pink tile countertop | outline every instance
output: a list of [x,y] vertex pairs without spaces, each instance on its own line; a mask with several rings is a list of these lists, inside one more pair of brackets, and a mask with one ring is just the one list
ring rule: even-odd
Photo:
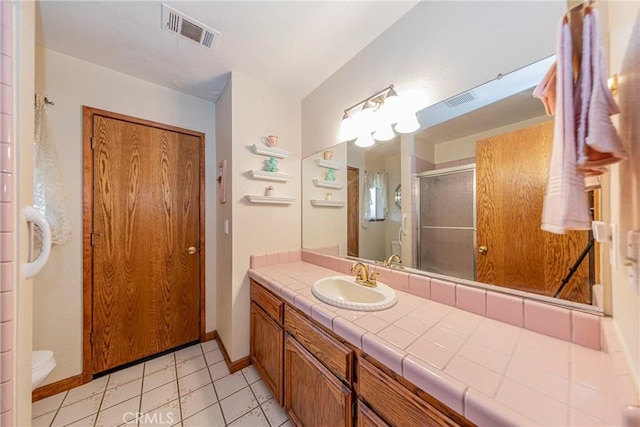
[[390,309],[374,312],[351,311],[334,307],[320,301],[313,296],[311,288],[315,281],[323,277],[345,274],[336,270],[301,261],[298,254],[278,263],[253,263],[248,275],[350,343],[373,357],[478,425],[609,426],[638,426],[638,392],[628,372],[622,372],[614,356],[623,353],[610,351],[618,344],[608,318],[603,320],[605,347],[609,347],[609,352],[596,350],[535,332],[474,313],[417,296],[396,288],[398,303]]

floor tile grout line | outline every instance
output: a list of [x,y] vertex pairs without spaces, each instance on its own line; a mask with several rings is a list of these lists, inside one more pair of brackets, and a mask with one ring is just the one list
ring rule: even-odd
[[[59,412],[62,407],[62,404],[66,398],[68,393],[68,389],[65,393],[65,395],[62,400],[60,404],[55,412],[55,414],[50,423],[49,424],[50,427],[53,423]],[[52,410],[51,412],[53,412]],[[44,413],[43,415],[45,415]]]
[[[184,415],[182,412],[182,393],[180,389],[180,378],[177,378],[178,374],[178,370],[176,367],[176,385],[178,388],[178,409],[180,412],[180,426],[184,425],[183,424],[184,419]],[[200,355],[204,358],[204,352],[202,351],[202,347],[199,342],[198,345],[199,350],[200,348]],[[207,359],[204,359],[204,361],[205,367],[207,364]],[[200,356],[196,356],[191,359],[194,359]],[[209,372],[209,378],[211,378],[211,374]],[[209,371],[207,368],[207,372]],[[187,395],[189,394],[188,392]]]
[[[226,399],[230,397],[239,393],[246,388],[250,388],[249,389],[254,396],[255,399],[255,395],[249,384],[245,387],[242,387],[242,388],[227,396],[223,399]],[[232,423],[243,417],[256,408],[251,409],[245,413],[239,416],[230,422]],[[256,397],[256,402],[260,407],[260,404],[257,398]],[[268,424],[270,425],[270,424],[267,419]],[[244,379],[244,375],[242,372],[243,377]],[[222,413],[222,409],[221,407],[221,411]],[[225,417],[225,421],[226,423],[226,419]],[[226,424],[227,426],[230,424]],[[232,375],[234,374],[229,374]]]
[[223,421],[225,426],[227,426],[226,418],[222,409],[221,401],[220,401],[218,393],[215,386],[215,382],[211,373],[210,367],[211,366],[207,364],[206,358],[205,357],[205,362],[207,370],[209,374],[209,375],[216,399],[216,403],[218,403],[221,415],[222,415]]
[[111,380],[111,376],[110,374],[107,378],[107,379],[100,403],[98,406],[97,412],[95,413],[96,417],[93,423],[93,427],[95,427],[97,423],[104,399],[105,398],[109,383]]

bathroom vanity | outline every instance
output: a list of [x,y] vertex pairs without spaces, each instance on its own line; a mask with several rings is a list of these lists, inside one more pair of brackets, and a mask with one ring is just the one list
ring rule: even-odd
[[393,425],[412,426],[437,425],[448,426],[473,424],[433,397],[403,379],[374,358],[354,347],[301,311],[270,292],[256,280],[251,280],[251,360],[277,399],[285,408],[289,417],[298,425],[313,426],[378,426]]
[[[302,255],[278,264],[278,255],[254,257],[250,271],[251,319],[250,357],[252,362],[293,422],[304,426],[465,425],[637,425],[638,414],[637,396],[610,320],[594,318],[602,328],[602,350],[551,336],[457,308],[455,304],[437,302],[435,280],[398,271],[379,269],[380,281],[394,288],[398,298],[397,304],[389,309],[372,312],[353,311],[326,304],[313,296],[312,285],[325,277],[349,274],[352,261],[302,251]],[[571,320],[571,330],[578,332],[583,313],[565,313]],[[418,285],[431,286],[431,295],[417,296]],[[531,316],[530,308],[538,305],[523,304],[520,309]]]

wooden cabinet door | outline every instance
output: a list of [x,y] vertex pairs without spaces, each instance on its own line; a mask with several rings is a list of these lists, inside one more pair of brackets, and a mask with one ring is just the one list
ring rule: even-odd
[[265,383],[271,390],[280,405],[283,403],[283,328],[276,323],[255,303],[251,301],[250,314],[250,357],[253,364],[261,375]]
[[288,415],[296,425],[309,427],[344,426],[352,426],[352,391],[340,381],[310,353],[301,346],[295,339],[288,335],[285,339],[285,408]]

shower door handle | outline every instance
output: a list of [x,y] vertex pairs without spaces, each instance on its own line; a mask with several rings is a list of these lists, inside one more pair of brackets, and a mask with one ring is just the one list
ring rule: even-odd
[[478,251],[479,253],[484,254],[488,252],[488,247],[484,246],[480,246],[479,248],[478,246]]

